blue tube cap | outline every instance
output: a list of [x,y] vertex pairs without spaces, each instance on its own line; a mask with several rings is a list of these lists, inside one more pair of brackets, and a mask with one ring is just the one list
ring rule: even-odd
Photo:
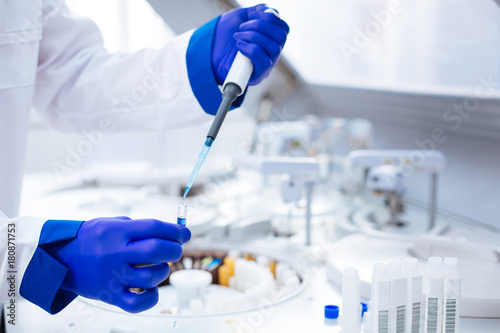
[[369,311],[368,310],[368,305],[366,303],[362,303],[361,301],[362,309],[362,311],[361,316],[363,317],[365,312]]
[[337,319],[339,316],[339,307],[335,305],[326,305],[324,309],[325,317],[325,318],[332,319]]

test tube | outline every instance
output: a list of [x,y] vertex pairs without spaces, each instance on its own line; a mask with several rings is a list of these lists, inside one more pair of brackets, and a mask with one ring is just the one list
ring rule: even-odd
[[406,306],[407,302],[407,278],[403,271],[403,264],[401,260],[391,260],[389,263],[389,273],[391,280],[391,296],[389,316],[389,332],[394,333],[405,332],[407,312]]
[[177,224],[184,226],[186,226],[187,210],[187,204],[183,201],[178,203],[178,213],[177,220]]
[[342,314],[340,320],[340,326],[342,327],[342,331],[346,333],[356,333],[360,332],[361,320],[361,313],[362,307],[360,301],[360,280],[358,270],[353,267],[346,267],[343,272],[342,287]]
[[444,258],[444,277],[445,275],[444,284],[443,311],[442,332],[451,333],[459,332],[460,302],[461,276],[458,267],[458,258]]
[[389,333],[389,321],[391,309],[391,279],[389,271],[389,267],[387,263],[377,263],[373,266],[372,285],[371,293],[372,301],[371,307],[372,315],[372,331],[375,333]]
[[430,333],[440,332],[441,331],[443,315],[443,301],[444,275],[442,258],[436,257],[430,257],[428,260],[426,277],[424,281],[425,301],[426,310],[425,315],[425,332]]
[[423,327],[422,322],[422,317],[423,285],[423,276],[418,267],[418,260],[415,258],[406,258],[404,261],[404,271],[408,279],[407,312],[408,313],[406,327],[406,332],[421,332]]

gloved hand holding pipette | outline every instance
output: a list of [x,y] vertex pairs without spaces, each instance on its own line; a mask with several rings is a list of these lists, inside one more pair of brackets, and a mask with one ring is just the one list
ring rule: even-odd
[[196,177],[213,143],[232,104],[246,89],[247,85],[256,85],[268,76],[271,70],[276,64],[286,40],[289,29],[288,24],[279,18],[279,13],[262,4],[249,8],[235,9],[221,16],[217,23],[211,57],[213,71],[218,84],[222,86],[222,99],[197,161],[189,179],[183,197],[185,198],[193,184]]
[[237,9],[228,12],[222,15],[217,23],[212,53],[212,67],[218,84],[222,85],[234,61],[238,51],[250,59],[253,65],[253,69],[248,85],[252,86],[257,84],[267,77],[272,69],[276,64],[286,41],[289,30],[287,23],[274,14],[266,5],[261,4],[254,7]]

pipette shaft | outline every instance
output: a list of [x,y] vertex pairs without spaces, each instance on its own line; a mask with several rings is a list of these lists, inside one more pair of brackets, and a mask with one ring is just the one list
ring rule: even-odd
[[204,162],[212,144],[216,137],[229,110],[231,105],[236,99],[242,90],[239,86],[233,83],[229,83],[225,85],[223,95],[223,99],[212,124],[207,135],[207,137],[200,153],[197,161],[190,177],[183,196],[185,198],[192,186],[196,177],[200,170]]
[[223,93],[223,98],[219,108],[210,128],[208,132],[207,136],[215,140],[215,139],[230,108],[232,103],[236,100],[237,96],[241,94],[242,90],[237,84],[229,83],[225,85]]
[[[248,83],[254,68],[250,59],[238,51],[232,64],[222,88],[223,92],[222,101],[207,135],[207,138],[194,168],[190,177],[183,196],[184,199],[191,188],[198,173],[205,160],[209,150],[219,131],[232,103],[236,100],[237,97],[243,93]],[[278,17],[280,15],[274,10],[269,8],[265,11],[272,13]]]

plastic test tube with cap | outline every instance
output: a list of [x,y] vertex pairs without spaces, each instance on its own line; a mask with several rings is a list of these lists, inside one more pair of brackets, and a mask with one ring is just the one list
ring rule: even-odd
[[423,280],[423,276],[419,270],[418,265],[418,260],[415,258],[406,258],[404,261],[404,272],[408,279],[407,292],[407,309],[406,332],[409,333],[417,333],[421,332],[422,326],[422,322],[421,318],[422,308]]
[[389,333],[405,333],[406,317],[407,289],[407,279],[403,271],[403,265],[401,260],[391,260],[389,263],[389,271],[391,279],[391,305],[389,315]]
[[187,204],[183,201],[181,202],[179,202],[178,207],[177,224],[184,226],[186,226],[187,212]]
[[353,267],[346,267],[343,272],[342,289],[342,314],[340,320],[340,324],[343,333],[359,333],[361,324],[361,314],[360,291],[360,280],[357,269]]
[[443,320],[442,332],[451,333],[455,333],[459,331],[460,301],[460,297],[461,277],[458,268],[458,258],[445,258],[444,263],[444,286],[443,309],[444,313]]
[[427,265],[427,273],[424,285],[425,293],[425,304],[426,308],[425,317],[425,333],[440,333],[442,326],[443,293],[444,273],[443,275],[442,259],[438,257],[429,257]]
[[389,333],[389,318],[391,295],[391,280],[390,278],[388,264],[380,262],[375,264],[373,267],[372,281],[371,300],[372,325],[371,330],[374,333]]

